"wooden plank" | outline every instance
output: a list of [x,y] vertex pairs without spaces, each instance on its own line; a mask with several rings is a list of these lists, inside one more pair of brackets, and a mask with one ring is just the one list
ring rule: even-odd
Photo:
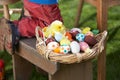
[[26,39],[20,40],[19,49],[17,50],[20,50],[16,52],[16,54],[27,60],[33,64],[37,66],[50,74],[53,74],[57,71],[58,67],[57,69],[57,64],[54,62],[52,62],[46,59],[37,52],[35,48],[36,40],[35,38],[29,38],[31,39]]
[[85,2],[87,2],[96,7],[97,5],[97,1],[99,0],[85,0]]
[[109,0],[109,7],[120,5],[120,0]]
[[17,2],[21,0],[0,0],[0,5],[4,5],[16,3]]
[[49,80],[92,80],[92,64],[91,60],[87,61],[86,61],[82,63],[71,64],[65,65],[67,64],[60,64],[60,70],[59,70],[53,75],[49,75]]
[[[13,9],[9,9],[9,11],[12,11],[14,13],[21,13],[22,9],[15,8]],[[0,13],[3,13],[4,9],[0,9]]]
[[29,62],[21,57],[15,54],[13,56],[12,54],[13,66],[14,80],[30,80],[30,77],[32,73],[33,68],[32,70],[33,66],[30,62]]

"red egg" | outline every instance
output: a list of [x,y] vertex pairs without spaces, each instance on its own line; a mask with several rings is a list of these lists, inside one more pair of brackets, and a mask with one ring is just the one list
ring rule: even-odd
[[92,36],[89,35],[85,37],[84,41],[90,45],[88,46],[94,46],[98,41],[94,38],[96,37]]
[[49,38],[45,41],[46,43],[47,44],[53,41],[54,41],[56,40],[52,37],[50,38]]
[[78,33],[81,33],[78,31],[70,31],[70,35],[71,34],[73,39],[75,39],[75,38]]

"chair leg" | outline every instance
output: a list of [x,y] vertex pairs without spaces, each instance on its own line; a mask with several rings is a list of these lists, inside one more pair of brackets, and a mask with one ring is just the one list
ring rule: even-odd
[[10,18],[9,10],[8,5],[3,5],[4,13],[4,17],[9,20]]
[[77,16],[76,14],[75,22],[74,26],[77,27],[79,26],[79,22],[82,10],[84,2],[84,0],[80,0],[78,7]]
[[[108,12],[107,14],[108,10],[108,6],[107,2],[104,2],[108,0],[98,0],[97,11],[97,25],[99,30],[102,31],[107,30],[107,20]],[[98,57],[98,64],[97,62],[98,65],[98,69],[97,67],[98,71],[98,79],[96,80],[106,80],[106,40],[104,44],[105,45],[105,49],[103,51]]]

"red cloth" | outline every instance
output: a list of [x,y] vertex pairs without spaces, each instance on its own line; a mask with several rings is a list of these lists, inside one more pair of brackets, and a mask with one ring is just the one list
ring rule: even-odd
[[26,37],[31,37],[35,36],[35,30],[36,26],[40,26],[42,28],[51,24],[51,22],[55,21],[53,20],[58,20],[62,21],[62,19],[58,5],[59,4],[47,5],[36,4],[34,3],[28,1],[30,0],[23,0],[24,6],[24,8],[28,10],[31,16],[32,17],[25,17],[20,20],[21,21],[14,21],[16,25],[16,22],[17,22],[18,29],[20,33],[21,36]]

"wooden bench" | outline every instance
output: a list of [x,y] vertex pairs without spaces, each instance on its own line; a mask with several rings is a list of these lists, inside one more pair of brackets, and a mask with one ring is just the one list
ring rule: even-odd
[[46,59],[37,52],[35,48],[36,40],[35,38],[30,38],[32,39],[24,39],[20,41],[20,43],[18,51],[16,51],[16,53],[12,55],[13,63],[14,80],[29,80],[29,78],[31,74],[33,65],[37,66],[38,67],[48,73],[49,80],[92,80],[92,64],[91,60],[81,63],[72,64],[66,65],[68,64],[61,64],[53,62],[50,61]]

